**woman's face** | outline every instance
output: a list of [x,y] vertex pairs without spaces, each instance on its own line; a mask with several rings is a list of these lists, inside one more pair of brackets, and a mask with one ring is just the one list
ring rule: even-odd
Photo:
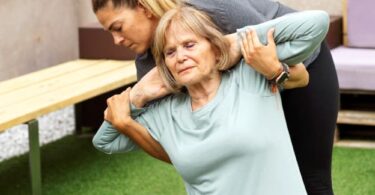
[[126,47],[138,54],[141,54],[147,51],[150,46],[152,42],[153,35],[155,31],[158,21],[148,10],[141,6],[137,6],[136,8],[132,9],[125,6],[114,8],[112,3],[113,2],[109,1],[105,8],[100,9],[95,13],[100,23],[103,25],[104,29],[109,31],[112,35],[114,39],[115,44]]
[[219,72],[216,67],[216,57],[215,52],[210,42],[206,39],[197,35],[190,31],[187,31],[177,27],[172,26],[168,30],[166,34],[167,39],[164,51],[165,61],[168,68],[177,82],[178,84],[186,86],[197,84],[208,79],[214,78]]

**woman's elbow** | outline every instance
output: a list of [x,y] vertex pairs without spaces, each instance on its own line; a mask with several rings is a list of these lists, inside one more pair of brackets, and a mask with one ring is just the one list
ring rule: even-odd
[[309,75],[307,72],[306,74],[301,81],[301,87],[306,87],[309,83]]
[[298,86],[297,84],[296,88],[302,87],[306,87],[309,83],[309,74],[305,67],[303,65],[304,70],[303,68],[303,71],[301,71],[300,78],[298,80]]
[[328,13],[324,11],[319,11],[320,14],[319,15],[318,20],[320,21],[322,29],[326,29],[325,30],[327,33],[329,28],[330,22],[330,18]]
[[92,143],[95,148],[100,151],[107,154],[112,154],[112,152],[108,146],[108,143],[104,143],[101,138],[97,133],[92,140]]
[[314,22],[316,23],[317,27],[318,30],[319,28],[319,33],[320,39],[324,39],[328,31],[330,23],[330,18],[328,13],[324,11],[320,10],[316,10],[318,11],[314,11]]

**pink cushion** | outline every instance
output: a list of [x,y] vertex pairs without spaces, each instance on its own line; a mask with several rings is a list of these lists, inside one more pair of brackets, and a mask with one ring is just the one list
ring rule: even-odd
[[356,47],[375,48],[375,0],[347,0],[347,28],[348,46],[352,47]]
[[368,49],[350,48],[341,46],[332,50],[331,51],[333,59],[335,63],[339,81],[339,85],[340,89],[346,89],[369,90],[375,90],[375,49]]

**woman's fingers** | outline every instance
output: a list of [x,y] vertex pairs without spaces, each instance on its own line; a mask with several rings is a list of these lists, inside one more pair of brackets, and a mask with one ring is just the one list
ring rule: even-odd
[[277,52],[276,47],[273,36],[274,32],[274,28],[271,28],[267,33],[268,44],[264,45],[259,38],[255,29],[249,30],[240,34],[242,39],[240,42],[241,48],[241,52],[247,64],[251,66],[257,71],[263,75],[268,78],[272,77],[276,71],[278,71],[280,67],[280,63],[277,56]]
[[255,29],[249,29],[242,33],[241,34],[241,40],[242,38],[241,45],[241,51],[247,63],[252,63],[252,60],[260,49],[265,46],[260,42],[260,41],[256,31]]
[[254,48],[255,51],[255,47],[256,48],[264,46],[260,41],[256,31],[255,29],[250,29],[250,31],[248,33],[249,38],[251,38],[253,48]]
[[254,51],[254,47],[253,45],[251,31],[250,33],[247,29],[246,31],[241,33],[241,51],[244,58],[247,63],[251,63],[252,57]]
[[240,33],[240,38],[241,52],[243,56],[245,59],[246,61],[248,50],[249,50],[248,48],[249,46],[247,42],[246,36],[247,35],[243,32]]
[[131,87],[128,87],[127,89],[120,94],[120,99],[117,101],[119,101],[118,104],[123,106],[126,113],[130,113],[130,107],[129,109],[130,101],[130,97]]
[[106,108],[104,112],[104,119],[107,120],[108,114],[108,108]]
[[108,121],[114,125],[114,126],[118,126],[122,124],[125,117],[130,116],[130,104],[129,100],[130,100],[129,96],[131,89],[130,87],[121,93],[122,94],[115,95],[107,99],[107,108],[104,112],[104,119]]
[[248,54],[250,54],[254,52],[253,33],[252,35],[252,31],[254,30],[250,29],[245,31],[246,43],[248,46]]
[[274,33],[275,29],[273,28],[272,28],[267,32],[268,44],[275,45],[274,37]]

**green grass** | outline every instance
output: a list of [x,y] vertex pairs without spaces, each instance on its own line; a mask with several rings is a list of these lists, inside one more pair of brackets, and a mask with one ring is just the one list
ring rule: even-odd
[[[153,159],[141,151],[128,153],[129,154],[107,155],[102,153],[93,148],[90,138],[78,138],[75,136],[68,136],[58,141],[43,147],[41,152],[42,158],[42,182],[43,194],[60,195],[114,195],[118,194],[141,195],[159,194],[168,195],[173,195],[184,194],[184,187],[181,179],[172,166],[157,160]],[[28,155],[23,155],[0,163],[0,194],[5,195],[30,194],[30,189],[28,159]]]
[[342,148],[334,147],[333,162],[333,180],[334,190],[335,194],[340,195],[375,195],[375,150],[365,149]]
[[[42,154],[43,194],[60,195],[58,194],[99,195],[114,195],[118,194],[141,195],[179,195],[185,194],[182,180],[176,172],[173,167],[164,163],[153,159],[147,155],[140,151],[127,154],[111,155],[105,155],[95,150],[92,146],[90,138],[78,138],[75,136],[69,136],[46,146],[42,147]],[[337,195],[371,195],[375,194],[375,150],[348,149],[346,148],[335,148],[334,152],[333,173],[334,190]],[[27,154],[0,163],[0,194],[5,195],[30,194],[30,188],[28,158]]]

